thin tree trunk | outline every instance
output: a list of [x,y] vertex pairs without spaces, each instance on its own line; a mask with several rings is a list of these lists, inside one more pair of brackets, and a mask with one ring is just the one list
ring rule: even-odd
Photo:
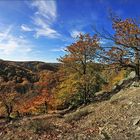
[[140,69],[138,64],[136,67],[135,73],[136,71],[136,81],[138,81],[139,83],[140,79]]
[[140,79],[140,52],[138,51],[136,51],[136,70],[135,68],[136,74],[136,79],[139,83]]
[[10,116],[13,110],[13,108],[11,104],[7,105],[6,103],[5,105],[7,116],[7,120],[8,122],[11,121],[12,118]]
[[45,113],[48,113],[48,104],[46,100],[44,104],[45,104]]

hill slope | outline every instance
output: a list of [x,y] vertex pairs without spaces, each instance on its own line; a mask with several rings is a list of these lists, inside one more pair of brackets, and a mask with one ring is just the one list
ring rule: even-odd
[[26,89],[26,91],[23,91],[21,87],[21,89],[17,88],[17,85],[19,88],[19,84],[21,84],[25,82],[31,85],[35,84],[34,83],[39,81],[40,76],[40,72],[45,71],[56,71],[59,64],[51,63],[38,62],[36,61],[22,62],[6,61],[0,60],[0,93],[7,93],[14,92],[25,93],[29,92],[30,89]]
[[[0,116],[2,116],[5,114],[3,106],[4,106],[4,103],[10,104],[14,103],[14,106],[18,106],[13,108],[15,112],[17,110],[23,112],[29,112],[30,109],[34,110],[34,109],[43,104],[43,111],[44,109],[44,102],[48,96],[49,93],[47,89],[47,81],[49,81],[49,76],[57,71],[59,64],[55,63],[48,63],[35,61],[21,62],[8,61],[0,60]],[[10,100],[10,97],[13,93],[14,98]],[[40,110],[40,109],[41,108],[37,109]]]
[[70,113],[63,115],[57,114],[48,114],[40,116],[26,118],[13,122],[4,125],[0,125],[0,136],[2,140],[6,140],[10,138],[13,140],[29,139],[34,140],[40,139],[44,140],[48,139],[65,140],[110,140],[140,140],[140,88],[131,87],[123,90],[112,96],[111,99],[105,101],[93,103],[84,107],[82,107]]

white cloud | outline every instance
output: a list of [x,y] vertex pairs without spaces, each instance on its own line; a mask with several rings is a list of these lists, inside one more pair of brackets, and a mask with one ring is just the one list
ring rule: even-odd
[[33,19],[33,23],[37,26],[39,27],[46,28],[48,26],[47,21],[46,19],[46,21],[42,18],[38,16],[33,17],[35,18],[31,18]]
[[[38,38],[42,36],[50,38],[56,38],[60,37],[60,35],[52,26],[55,21],[56,21],[57,15],[57,10],[56,1],[54,0],[34,0],[33,2],[32,0],[31,7],[32,7],[36,10],[32,17],[33,26],[34,26],[33,30],[35,33],[34,37]],[[24,25],[25,26],[21,26],[22,30],[26,31],[31,29],[29,27]]]
[[57,32],[57,31],[48,27],[49,28],[41,29],[37,28],[36,31],[36,35],[35,35],[37,38],[41,36],[46,36],[50,38],[56,38],[60,36]]
[[107,44],[108,40],[104,39],[102,39],[98,42],[102,45],[103,45]]
[[32,30],[32,29],[26,25],[22,24],[21,26],[21,30],[27,32],[33,31]]
[[34,23],[37,27],[35,29],[36,32],[35,37],[37,37],[37,38],[41,36],[46,36],[50,38],[58,38],[60,35],[57,31],[52,28],[51,28],[49,24],[47,24],[47,20],[44,19],[40,17],[37,17],[33,19]]
[[0,32],[0,42],[5,39],[6,39],[8,35],[12,28],[12,25],[8,27],[5,31],[6,32]]
[[50,50],[50,51],[55,52],[65,52],[66,48],[65,47],[61,47],[59,48],[55,48]]
[[4,32],[0,32],[0,55],[4,55],[2,56],[6,55],[10,56],[14,54],[15,56],[15,54],[22,57],[24,54],[24,56],[28,54],[27,53],[31,52],[32,50],[33,45],[27,40],[23,38],[17,37],[13,35],[12,35],[11,31],[12,33],[12,26],[9,26]]
[[71,37],[74,38],[78,37],[80,34],[84,34],[84,32],[83,31],[73,30],[70,32]]
[[37,12],[34,14],[41,16],[42,16],[48,20],[48,22],[51,22],[55,20],[56,18],[56,13],[57,9],[56,8],[56,4],[55,0],[47,0],[45,1],[41,0],[43,1],[36,0],[32,3],[32,7],[33,6],[37,8]]

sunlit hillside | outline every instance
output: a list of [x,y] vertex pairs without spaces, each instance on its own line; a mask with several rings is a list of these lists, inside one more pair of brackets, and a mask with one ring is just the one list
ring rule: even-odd
[[21,0],[0,0],[0,140],[140,140],[140,85],[140,24],[139,19],[140,15],[139,0],[118,0],[114,1],[110,0]]

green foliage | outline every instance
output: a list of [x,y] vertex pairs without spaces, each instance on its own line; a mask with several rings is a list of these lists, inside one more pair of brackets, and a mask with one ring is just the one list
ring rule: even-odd
[[76,42],[71,45],[67,47],[67,54],[59,59],[62,64],[62,68],[59,70],[66,74],[65,75],[62,79],[60,83],[57,87],[57,92],[58,96],[62,98],[64,101],[69,100],[72,96],[72,99],[68,102],[73,106],[77,106],[77,105],[82,103],[87,104],[88,101],[90,101],[90,98],[93,97],[94,93],[100,90],[102,85],[104,81],[101,75],[101,65],[95,62],[97,61],[96,57],[96,53],[100,51],[99,40],[99,39],[95,34],[92,38],[89,34],[81,35],[80,33],[79,37]]
[[[86,103],[90,102],[93,98],[95,93],[101,90],[102,86],[105,82],[105,81],[101,73],[101,66],[97,64],[92,63],[88,63],[90,64],[87,64],[88,70],[87,68],[87,73],[83,75],[80,75],[78,72],[72,73],[71,72],[61,79],[61,81],[57,87],[55,91],[56,95],[57,93],[57,98],[58,98],[62,101],[60,102],[65,104],[63,105],[69,105],[74,108],[84,103],[85,103],[85,89],[86,91]],[[63,72],[65,69],[64,67]]]

